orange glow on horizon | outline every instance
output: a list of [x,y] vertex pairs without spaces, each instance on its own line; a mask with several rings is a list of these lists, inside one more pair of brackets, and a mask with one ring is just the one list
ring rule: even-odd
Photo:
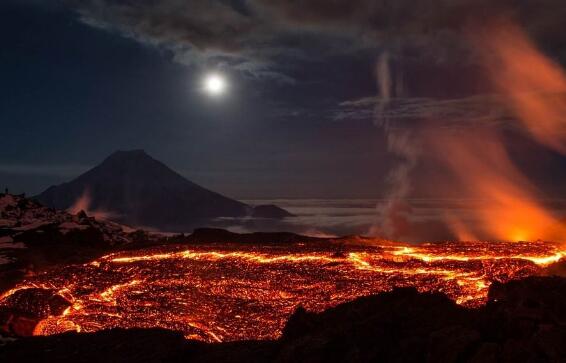
[[445,218],[447,224],[461,240],[477,239],[477,235],[486,236],[492,239],[511,242],[544,240],[566,242],[566,225],[548,208],[541,202],[536,188],[514,164],[503,146],[499,135],[493,130],[483,130],[473,134],[435,133],[428,138],[438,160],[446,166],[454,179],[454,183],[458,183],[468,195],[481,198],[484,202],[471,206],[469,210],[475,222],[473,233],[468,228],[468,224],[457,214]]

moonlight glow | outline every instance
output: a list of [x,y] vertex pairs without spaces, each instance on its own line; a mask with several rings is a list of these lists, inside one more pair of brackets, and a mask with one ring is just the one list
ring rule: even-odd
[[221,75],[217,74],[208,74],[204,79],[204,91],[208,94],[214,96],[218,96],[222,94],[226,91],[226,85],[227,87],[226,81]]

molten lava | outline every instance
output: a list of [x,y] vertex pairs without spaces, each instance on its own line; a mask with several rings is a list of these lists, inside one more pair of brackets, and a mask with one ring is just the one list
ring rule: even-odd
[[313,311],[320,311],[355,298],[401,287],[412,286],[423,292],[440,291],[460,304],[471,307],[479,306],[486,301],[488,287],[494,281],[504,281],[538,273],[544,265],[561,260],[566,251],[551,243],[523,243],[449,242],[418,245],[385,244],[368,247],[348,247],[348,252],[336,252],[336,245],[328,244],[257,247],[228,244],[208,246],[154,248],[141,251],[108,255],[84,265],[71,265],[30,278],[1,297],[0,304],[17,291],[33,287],[53,289],[72,303],[60,316],[51,316],[37,324],[35,335],[46,335],[69,331],[87,332],[116,327],[161,327],[184,332],[186,337],[206,341],[222,341],[277,338],[292,311],[299,305]]

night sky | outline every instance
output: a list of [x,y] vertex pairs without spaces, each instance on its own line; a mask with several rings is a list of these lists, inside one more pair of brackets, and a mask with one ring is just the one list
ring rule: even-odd
[[[449,0],[341,1],[207,0],[86,0],[78,1],[4,0],[0,6],[0,117],[2,138],[0,144],[0,183],[17,192],[38,193],[50,185],[66,181],[89,169],[116,150],[142,149],[195,182],[235,198],[305,197],[310,198],[373,198],[387,195],[388,176],[403,157],[388,149],[386,131],[375,110],[381,96],[378,63],[386,57],[392,100],[386,112],[394,128],[411,132],[424,126],[432,133],[437,129],[475,130],[479,127],[500,128],[506,149],[517,164],[547,196],[564,196],[562,181],[566,176],[565,157],[530,138],[512,118],[502,113],[486,111],[486,103],[498,98],[466,36],[482,29],[490,19],[510,18],[521,26],[545,55],[562,65],[566,59],[566,3],[560,0],[528,1]],[[428,182],[437,170],[422,144],[410,173],[411,191],[407,196],[452,196]],[[201,90],[202,78],[211,71],[222,74],[229,84],[223,97],[212,97]],[[433,107],[439,116],[432,123],[421,114]]]

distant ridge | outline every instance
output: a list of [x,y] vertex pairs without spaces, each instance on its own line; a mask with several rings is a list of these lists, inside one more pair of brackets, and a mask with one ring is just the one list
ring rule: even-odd
[[130,151],[118,151],[110,155],[100,164],[69,182],[56,186],[52,186],[36,197],[41,202],[53,208],[62,209],[86,210],[92,214],[103,214],[108,218],[121,223],[164,231],[177,232],[188,232],[197,227],[206,225],[212,219],[222,217],[282,218],[292,214],[276,206],[252,206],[229,198],[200,186],[188,180],[142,150]]

